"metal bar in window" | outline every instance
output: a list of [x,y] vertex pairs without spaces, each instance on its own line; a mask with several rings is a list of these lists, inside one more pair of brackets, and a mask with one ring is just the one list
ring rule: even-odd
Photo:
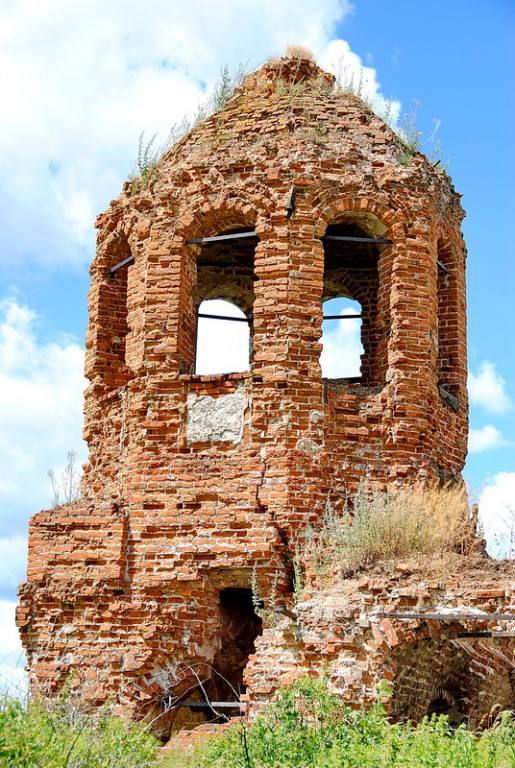
[[296,191],[295,187],[292,187],[290,199],[286,208],[286,218],[289,219],[291,218],[295,210]]
[[243,238],[257,237],[255,230],[251,231],[231,234],[221,235],[209,237],[187,240],[185,244],[199,244],[210,243],[229,240]]
[[222,320],[226,320],[238,322],[244,322],[249,323],[249,318],[240,318],[227,316],[223,316],[203,313],[198,313],[198,317],[201,318],[213,319]]
[[171,704],[170,708],[186,707],[195,708],[242,708],[243,704],[240,702],[210,702],[188,701],[184,701]]
[[389,239],[381,238],[352,237],[347,236],[329,235],[325,235],[321,238],[323,241],[328,240],[340,241],[359,242],[372,243],[383,244],[387,244],[392,245],[393,241]]
[[[239,318],[227,316],[223,316],[204,313],[199,313],[197,317],[202,318],[233,321],[240,322],[249,322],[248,318]],[[355,314],[351,315],[345,315],[323,316],[323,320],[325,320],[359,319],[362,318],[362,314]]]
[[135,257],[131,255],[109,269],[108,273],[110,278],[114,277],[115,272],[117,271],[124,266],[129,264],[133,262]]
[[488,637],[499,638],[504,637],[511,638],[515,637],[515,632],[487,631],[473,631],[460,633],[456,636],[459,638],[472,637]]
[[339,315],[323,316],[323,320],[334,320],[339,319],[337,320],[346,319],[358,319],[362,318],[362,314],[355,314],[349,315],[351,314],[347,315]]
[[492,631],[487,630],[485,631],[478,631],[462,632],[457,635],[458,638],[475,637],[492,637],[493,634]]
[[438,268],[440,268],[445,274],[449,274],[449,271],[445,265],[438,259],[436,261]]
[[487,614],[467,612],[460,613],[446,612],[393,612],[379,611],[376,615],[382,617],[405,619],[426,619],[448,621],[476,620],[476,622],[497,621],[515,621],[515,613],[508,614],[500,613],[489,613]]

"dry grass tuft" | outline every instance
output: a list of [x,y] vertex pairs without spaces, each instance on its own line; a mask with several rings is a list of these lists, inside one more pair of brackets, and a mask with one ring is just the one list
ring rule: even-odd
[[303,46],[299,45],[291,44],[286,47],[285,52],[285,57],[293,59],[303,59],[307,60],[314,61],[314,56],[312,52],[307,48]]
[[315,563],[319,574],[333,573],[339,570],[347,575],[385,560],[396,560],[417,556],[442,555],[446,553],[465,554],[471,547],[474,537],[466,491],[463,487],[429,488],[414,488],[396,492],[390,491],[380,492],[361,486],[354,498],[352,511],[349,507],[341,518],[328,511],[319,529],[312,529],[308,538],[308,559]]

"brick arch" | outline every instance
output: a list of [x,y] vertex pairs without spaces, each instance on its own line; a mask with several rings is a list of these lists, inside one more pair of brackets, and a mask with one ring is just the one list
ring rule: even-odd
[[[364,350],[361,359],[361,383],[367,386],[380,386],[385,383],[388,360],[388,338],[390,326],[390,300],[391,270],[394,256],[393,249],[383,245],[382,250],[377,251],[378,260],[366,258],[363,262],[358,252],[353,257],[348,253],[348,269],[356,275],[353,297],[361,303],[363,317],[362,332],[362,342]],[[335,224],[355,225],[366,232],[370,229],[363,216],[373,217],[378,223],[376,235],[385,237],[392,236],[385,221],[387,214],[384,207],[375,202],[363,197],[352,198],[344,195],[328,200],[327,194],[320,197],[324,207],[319,206],[318,217],[314,223],[314,238],[321,238],[325,233],[328,226]],[[329,257],[331,248],[324,247],[324,254]],[[345,284],[349,281],[340,274],[340,278]]]
[[333,296],[327,296],[323,295],[322,300],[325,301],[335,298],[343,297],[358,301],[362,307],[366,306],[369,302],[369,298],[364,294],[363,287],[349,276],[346,276],[343,287],[349,294],[348,298],[344,293]]
[[445,222],[440,219],[436,224],[436,236],[435,241],[438,249],[442,249],[444,251],[449,252],[453,250],[452,239]]
[[358,195],[354,196],[343,194],[334,196],[325,191],[318,196],[314,196],[310,201],[314,209],[319,210],[314,223],[313,237],[318,238],[322,237],[328,225],[335,221],[340,215],[351,212],[373,214],[386,228],[385,237],[389,237],[395,241],[402,237],[406,226],[409,222],[409,216],[403,204],[389,199],[380,200]]
[[[263,228],[274,207],[270,192],[267,188],[263,187],[247,195],[239,190],[237,196],[229,190],[224,188],[211,194],[207,197],[200,195],[188,201],[188,210],[177,215],[178,224],[175,231],[175,242],[184,242],[189,239],[212,236],[231,227],[238,227],[255,226],[259,235],[259,230]],[[269,199],[270,203],[265,205]]]
[[[412,620],[408,625],[392,617],[383,619],[373,632],[376,649],[370,665],[371,674],[377,683],[383,678],[390,681],[393,693],[387,704],[388,713],[396,720],[411,719],[417,721],[427,714],[433,702],[438,699],[446,701],[449,706],[449,715],[455,724],[465,720],[475,729],[495,706],[505,709],[515,708],[515,682],[513,678],[512,661],[515,641],[507,642],[492,640],[461,639],[457,636],[467,628],[463,622],[453,620],[450,624]],[[492,646],[486,646],[484,642],[491,642]]]
[[97,251],[90,270],[91,274],[100,273],[102,277],[107,273],[110,268],[123,258],[125,250],[129,249],[131,253],[135,253],[138,249],[137,242],[134,233],[133,227],[129,226],[124,222],[120,222],[106,234],[98,244]]

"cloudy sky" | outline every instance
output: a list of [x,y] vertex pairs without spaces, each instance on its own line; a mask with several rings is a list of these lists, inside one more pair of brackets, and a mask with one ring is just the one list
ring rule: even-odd
[[[224,65],[254,69],[291,42],[309,46],[322,66],[360,73],[379,109],[392,98],[401,118],[418,99],[418,127],[428,138],[439,121],[437,137],[468,215],[463,226],[468,249],[471,424],[470,455],[464,474],[473,494],[479,497],[492,541],[511,526],[511,514],[515,515],[515,375],[513,294],[515,275],[512,226],[515,180],[511,129],[515,123],[513,42],[515,31],[515,7],[511,0],[352,0],[101,0],[0,0],[0,661],[15,662],[19,650],[13,624],[16,585],[24,579],[27,521],[32,514],[52,502],[47,470],[60,469],[70,448],[86,457],[81,438],[83,377],[82,368],[89,266],[94,250],[93,219],[117,194],[133,168],[141,131],[165,141],[171,126],[205,99]],[[358,336],[349,321],[333,331],[352,346]],[[428,141],[422,148],[432,153],[435,145]],[[327,342],[326,365],[334,339]],[[506,539],[496,546],[502,552]]]

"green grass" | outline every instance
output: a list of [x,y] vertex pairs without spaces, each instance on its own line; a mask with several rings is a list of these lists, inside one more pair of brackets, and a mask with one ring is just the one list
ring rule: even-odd
[[0,768],[137,768],[149,768],[157,765],[156,760],[160,744],[139,725],[109,714],[108,708],[103,709],[94,716],[81,711],[67,694],[63,694],[55,703],[45,699],[34,699],[25,707],[16,699],[6,695],[0,701]]
[[418,725],[403,724],[393,725],[389,723],[381,706],[376,704],[368,713],[360,713],[350,709],[328,691],[324,682],[304,678],[280,693],[276,702],[252,724],[237,723],[220,737],[204,743],[189,755],[178,753],[163,764],[171,768],[512,768],[515,764],[515,725],[511,715],[505,714],[494,729],[477,735],[462,727],[451,729],[445,716],[426,718]]
[[478,734],[469,731],[463,726],[451,729],[445,717],[426,718],[418,725],[389,723],[381,706],[377,704],[366,713],[354,711],[329,692],[325,681],[301,678],[292,686],[279,692],[276,700],[252,723],[242,720],[225,730],[220,736],[207,738],[188,753],[178,748],[158,757],[159,743],[140,726],[109,714],[108,706],[93,715],[82,712],[74,697],[65,692],[57,701],[34,699],[25,707],[16,699],[6,696],[0,700],[0,767],[5,768],[160,768],[512,768],[515,764],[515,724],[512,714],[505,712],[491,729]]

